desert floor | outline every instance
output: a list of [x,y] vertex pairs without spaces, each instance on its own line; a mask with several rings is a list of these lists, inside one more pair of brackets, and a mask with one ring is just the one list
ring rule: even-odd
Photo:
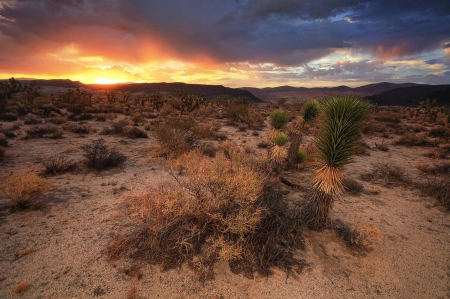
[[[75,171],[54,176],[44,176],[56,186],[29,210],[15,211],[4,194],[0,192],[0,298],[126,298],[130,288],[136,287],[140,298],[450,298],[450,213],[432,198],[423,196],[419,190],[408,184],[397,184],[378,180],[364,181],[359,176],[372,170],[376,163],[385,163],[403,169],[412,180],[420,179],[421,173],[415,165],[433,160],[423,155],[431,149],[424,147],[407,147],[392,144],[395,135],[385,139],[377,134],[363,136],[368,147],[365,154],[355,156],[354,162],[345,168],[348,176],[363,184],[365,190],[359,195],[346,194],[333,205],[333,217],[356,226],[371,224],[382,232],[382,241],[373,251],[367,252],[350,247],[331,230],[318,232],[305,229],[306,250],[298,251],[296,255],[309,263],[299,275],[288,274],[280,269],[273,269],[273,274],[267,277],[256,276],[252,280],[232,273],[225,262],[219,262],[214,266],[215,279],[200,283],[188,267],[163,272],[156,266],[141,263],[142,278],[138,280],[126,274],[134,264],[132,260],[109,261],[106,255],[106,248],[116,234],[131,226],[124,198],[129,193],[170,179],[165,159],[153,154],[159,145],[150,130],[148,139],[131,139],[110,135],[104,136],[99,133],[109,123],[90,120],[86,124],[99,130],[91,134],[81,135],[64,131],[64,139],[21,139],[30,125],[22,125],[14,131],[18,137],[10,139],[5,160],[0,162],[0,175],[30,172],[41,175],[44,169],[41,160],[63,152],[76,160],[83,161],[81,146],[101,137],[125,155],[128,159],[123,166],[99,172],[82,167]],[[254,135],[251,130],[241,131],[237,128],[223,124],[219,131],[239,146],[251,147],[257,155],[265,155],[266,150],[258,148],[257,144],[266,139],[267,127]],[[302,169],[283,173],[284,177],[301,186],[307,186],[314,170],[307,166]],[[288,197],[294,200],[303,196],[303,192],[282,185]],[[18,294],[11,292],[12,288],[21,282],[30,282],[30,287],[25,292]],[[390,147],[388,151],[377,150],[376,145],[384,142]],[[21,257],[20,252],[31,247],[34,251]],[[310,134],[305,137],[306,143],[312,139]]]

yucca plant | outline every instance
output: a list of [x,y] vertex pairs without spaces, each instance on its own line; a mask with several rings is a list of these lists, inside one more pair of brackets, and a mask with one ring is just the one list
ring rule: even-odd
[[286,161],[286,167],[290,168],[294,167],[297,163],[297,155],[302,139],[303,130],[306,123],[310,123],[316,119],[320,111],[318,102],[314,100],[310,100],[304,103],[304,107],[302,111],[302,117],[295,120],[292,124],[291,129],[289,133],[289,137],[291,142],[288,151]]
[[367,102],[352,96],[331,96],[320,102],[320,109],[323,116],[322,123],[322,129],[315,141],[315,145],[319,151],[319,157],[321,165],[315,175],[313,189],[310,195],[309,201],[304,211],[305,219],[312,228],[322,228],[326,226],[328,218],[328,213],[335,197],[341,195],[344,191],[343,178],[344,180],[343,166],[351,162],[352,156],[358,148],[359,137],[363,126],[363,122],[369,112],[370,104]]
[[279,109],[272,111],[269,116],[270,116],[270,122],[271,126],[275,129],[280,130],[286,125],[289,119],[289,117],[287,113],[283,110]]

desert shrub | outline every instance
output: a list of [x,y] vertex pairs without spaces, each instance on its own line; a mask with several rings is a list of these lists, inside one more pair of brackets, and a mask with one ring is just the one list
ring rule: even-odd
[[435,175],[444,174],[450,174],[450,161],[444,161],[439,163],[435,163],[432,165],[427,163],[423,163],[416,165],[416,169],[417,168],[423,172],[429,174]]
[[303,163],[306,159],[307,155],[306,151],[302,150],[300,150],[297,152],[296,161],[298,164]]
[[34,126],[25,131],[27,135],[26,138],[50,138],[57,137],[57,139],[59,135],[58,133],[59,131],[57,127],[53,125],[47,124],[46,125]]
[[35,124],[40,124],[42,121],[36,115],[32,114],[29,114],[25,116],[23,120],[24,124],[28,125]]
[[138,112],[137,112],[132,115],[131,119],[135,124],[142,123],[144,120],[144,118],[142,114]]
[[92,129],[88,124],[84,123],[67,123],[62,126],[63,129],[69,131],[73,133],[80,134],[89,134]]
[[216,121],[212,120],[204,123],[195,122],[195,120],[191,120],[196,124],[191,129],[196,138],[202,139],[200,138],[216,139],[217,135],[217,132],[220,128],[220,124]]
[[191,119],[179,117],[180,118],[170,118],[156,125],[155,126],[155,134],[158,141],[161,147],[162,154],[167,157],[175,157],[182,153],[186,152],[193,148],[195,140],[194,135],[192,131],[194,124]]
[[372,225],[365,224],[358,228],[352,228],[348,225],[337,219],[334,225],[336,233],[340,237],[345,241],[351,246],[361,250],[367,251],[371,251],[381,242],[382,238],[382,234],[380,230]]
[[[228,148],[227,155],[220,153],[213,160],[196,151],[184,154],[174,161],[172,166],[180,175],[174,175],[174,180],[140,193],[135,193],[125,198],[131,209],[131,214],[140,228],[133,234],[119,238],[110,246],[109,257],[118,258],[126,254],[136,257],[144,257],[151,263],[160,264],[163,269],[175,267],[186,261],[197,272],[200,268],[202,274],[208,273],[218,259],[228,262],[233,272],[238,273],[244,271],[249,277],[256,271],[268,275],[271,267],[276,266],[291,270],[293,266],[301,267],[301,261],[293,257],[294,250],[303,246],[303,239],[295,222],[288,212],[288,205],[283,199],[282,194],[266,185],[265,175],[261,171],[260,162],[250,160],[247,156],[232,148]],[[207,279],[209,275],[200,275],[200,278]]]
[[264,120],[265,120],[263,116],[258,110],[253,107],[249,107],[246,114],[241,115],[239,119],[248,126],[248,128],[254,129],[258,129],[264,126]]
[[287,113],[283,110],[278,109],[273,111],[272,111],[269,116],[270,118],[270,123],[272,127],[278,130],[282,129],[287,123],[289,119],[289,117]]
[[274,138],[274,144],[279,146],[283,146],[287,144],[289,141],[289,137],[285,134],[280,132],[276,134]]
[[440,126],[442,127],[436,127],[431,129],[428,134],[429,137],[439,137],[443,138],[450,137],[450,128],[444,127]]
[[125,162],[126,158],[125,156],[115,149],[111,149],[106,146],[104,139],[99,139],[94,141],[90,144],[80,147],[84,150],[83,156],[88,159],[88,166],[92,168],[99,169],[104,169],[112,167],[117,166]]
[[46,174],[55,175],[68,171],[76,167],[76,163],[71,159],[66,156],[62,155],[55,155],[57,156],[52,156],[48,157],[41,162],[45,168],[45,172]]
[[410,182],[410,178],[408,176],[402,168],[392,164],[384,163],[377,163],[373,164],[373,168],[372,172],[362,174],[361,179],[368,181],[376,179],[382,180],[386,184],[402,183],[406,183]]
[[393,142],[398,145],[415,146],[425,146],[429,144],[429,142],[423,137],[413,133],[407,133],[403,135],[398,139]]
[[128,126],[124,128],[122,133],[121,135],[128,138],[148,138],[148,137],[147,133],[143,131],[136,127],[132,126]]
[[386,114],[382,115],[374,116],[373,119],[378,120],[376,121],[391,123],[395,124],[399,124],[401,121],[401,120],[398,115],[393,115]]
[[18,120],[18,115],[16,113],[12,113],[8,112],[6,113],[0,114],[0,119],[5,121],[9,121],[9,122]]
[[200,151],[203,155],[211,157],[215,157],[218,149],[217,148],[213,143],[209,142],[202,142],[198,147]]
[[4,147],[0,146],[0,160],[3,160],[5,156],[6,150]]
[[66,118],[61,115],[57,115],[53,117],[48,119],[47,121],[51,123],[58,124],[63,124],[66,120]]
[[100,121],[102,122],[106,121],[107,117],[108,116],[104,113],[100,113],[96,115],[96,121]]
[[363,185],[356,180],[355,179],[346,177],[343,181],[344,188],[347,194],[348,193],[353,195],[357,195],[361,193],[364,189]]
[[101,134],[104,135],[120,135],[122,134],[124,130],[129,124],[128,120],[125,118],[121,118],[111,124],[111,127],[107,128],[106,126],[102,131]]
[[435,177],[436,178],[428,178],[425,182],[419,183],[417,185],[420,191],[425,195],[433,197],[443,205],[447,207],[450,211],[450,180],[448,177],[443,179],[439,179]]
[[46,180],[40,177],[33,174],[24,174],[20,175],[12,175],[3,177],[0,184],[0,188],[18,209],[23,209],[29,206],[29,204],[52,189],[53,188],[53,184]]
[[5,134],[1,133],[0,134],[0,146],[3,147],[8,147],[8,140],[6,138]]
[[389,151],[389,147],[384,141],[383,139],[381,143],[375,143],[375,147],[379,150],[384,151],[386,152]]
[[257,148],[263,148],[261,149],[267,148],[269,147],[269,143],[264,141],[260,141],[262,142],[259,142],[257,146],[259,147]]

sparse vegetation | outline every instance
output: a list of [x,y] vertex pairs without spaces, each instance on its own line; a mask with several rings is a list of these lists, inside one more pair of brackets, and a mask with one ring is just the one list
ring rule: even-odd
[[335,230],[338,236],[348,243],[348,245],[364,251],[372,251],[375,247],[381,243],[382,238],[382,234],[380,230],[372,225],[365,224],[357,228],[352,228],[348,225],[337,219],[334,224]]

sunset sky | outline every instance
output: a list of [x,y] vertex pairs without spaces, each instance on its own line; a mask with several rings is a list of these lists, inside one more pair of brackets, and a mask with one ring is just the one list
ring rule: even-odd
[[30,0],[0,0],[0,78],[54,78],[78,80],[85,83],[144,82],[180,82],[224,85],[232,87],[252,86],[257,87],[288,85],[309,87],[346,85],[355,86],[384,81],[397,83],[408,82],[436,84],[450,84],[450,1],[424,0],[162,0]]

